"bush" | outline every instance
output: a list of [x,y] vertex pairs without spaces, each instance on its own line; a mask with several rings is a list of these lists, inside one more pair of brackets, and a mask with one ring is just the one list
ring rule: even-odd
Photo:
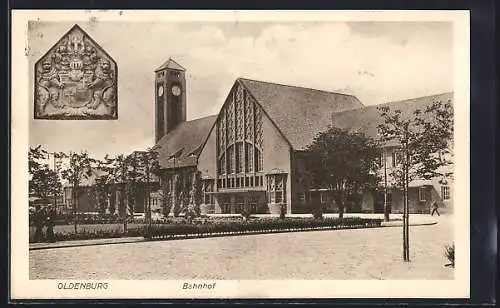
[[[78,232],[75,233],[70,225],[70,230],[61,230],[61,228],[56,228],[54,234],[56,241],[86,240],[127,237],[136,237],[143,236],[145,226],[141,225],[132,225],[128,227],[127,232],[123,232],[123,225],[107,225],[104,224],[100,225],[94,225],[88,226],[84,225],[79,227]],[[35,240],[34,235],[35,228],[31,227],[29,235],[29,242],[34,244]],[[43,233],[41,242],[45,242],[46,230],[42,230]]]
[[321,206],[319,206],[314,209],[312,214],[313,214],[314,219],[323,219],[323,210]]
[[447,266],[454,267],[455,263],[454,256],[455,258],[455,247],[453,242],[451,245],[446,245],[444,248],[444,254],[450,263],[449,263],[444,266]]
[[82,240],[99,239],[113,238],[128,237],[136,237],[143,236],[144,232],[143,230],[144,227],[136,228],[129,229],[125,233],[122,228],[118,228],[111,230],[90,230],[84,229],[76,233],[55,233],[56,242],[57,241]]

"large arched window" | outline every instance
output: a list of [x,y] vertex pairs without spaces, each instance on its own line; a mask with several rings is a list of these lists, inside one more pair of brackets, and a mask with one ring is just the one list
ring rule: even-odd
[[219,175],[233,175],[237,177],[235,180],[236,185],[232,185],[232,179],[226,178],[222,178],[218,183],[226,183],[225,187],[240,187],[253,186],[253,183],[258,186],[262,185],[260,177],[256,184],[252,179],[247,177],[263,170],[263,140],[262,111],[259,106],[248,92],[238,83],[229,96],[227,101],[221,110],[218,118],[216,130],[217,136],[217,170]]
[[262,164],[263,160],[261,151],[251,143],[247,142],[238,142],[231,145],[219,156],[218,165],[218,175],[227,174],[233,174],[257,172],[262,171]]

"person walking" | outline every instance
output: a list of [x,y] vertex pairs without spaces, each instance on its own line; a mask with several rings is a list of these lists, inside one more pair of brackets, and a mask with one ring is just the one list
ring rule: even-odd
[[436,213],[439,217],[440,215],[438,210],[438,206],[436,201],[435,200],[432,204],[431,209],[431,216],[435,215],[433,214]]

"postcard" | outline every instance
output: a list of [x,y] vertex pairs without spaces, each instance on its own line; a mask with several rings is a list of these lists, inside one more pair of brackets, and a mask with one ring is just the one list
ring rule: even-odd
[[110,11],[18,10],[12,13],[11,192],[10,214],[11,240],[10,282],[12,299],[94,299],[361,298],[469,298],[469,231],[469,11]]

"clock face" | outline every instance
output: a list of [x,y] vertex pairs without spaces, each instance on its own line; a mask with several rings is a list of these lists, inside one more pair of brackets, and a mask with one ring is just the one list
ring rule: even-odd
[[158,96],[161,96],[159,97],[163,96],[164,90],[163,86],[159,86],[158,89]]
[[175,96],[179,96],[181,94],[181,90],[179,86],[175,85],[174,85],[171,90],[172,90],[172,94]]

